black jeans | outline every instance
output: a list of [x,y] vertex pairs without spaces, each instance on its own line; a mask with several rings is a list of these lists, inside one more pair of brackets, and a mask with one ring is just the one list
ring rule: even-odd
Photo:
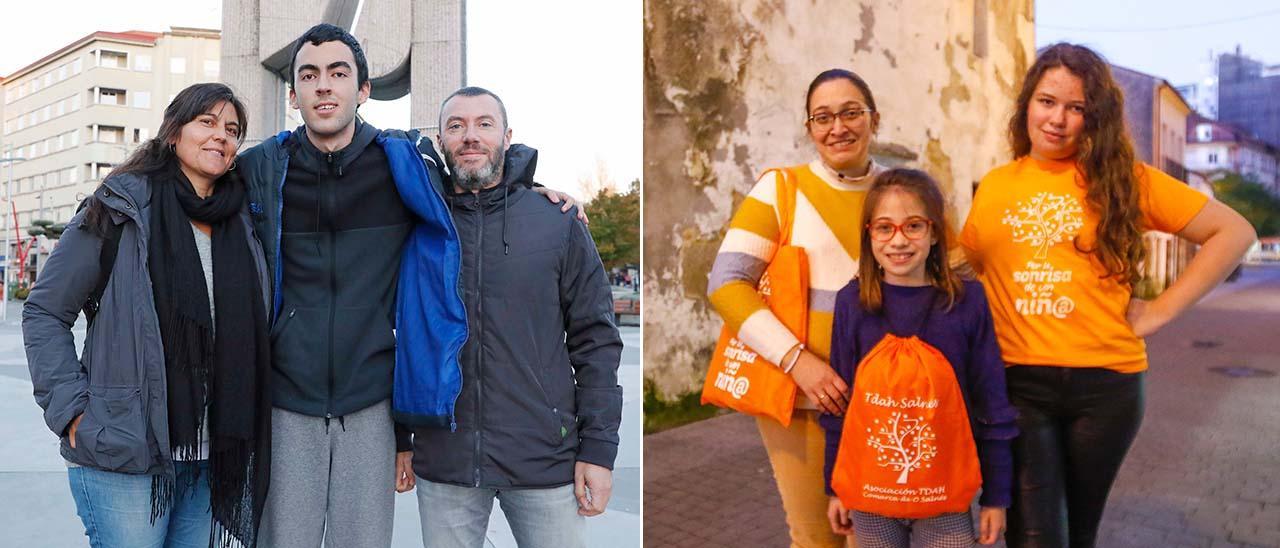
[[1034,366],[1012,366],[1005,371],[1011,403],[1019,410],[1018,426],[1021,434],[1013,442],[1015,484],[1012,505],[1009,511],[1006,541],[1010,548],[1087,548],[1095,546],[1098,527],[1110,489],[1126,454],[1140,427],[1144,408],[1144,373],[1124,374],[1105,369]]

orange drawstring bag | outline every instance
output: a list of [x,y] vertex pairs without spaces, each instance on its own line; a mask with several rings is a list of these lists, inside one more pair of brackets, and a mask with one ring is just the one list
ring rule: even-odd
[[[701,396],[701,404],[711,404],[759,417],[771,418],[786,426],[790,424],[797,390],[795,383],[778,365],[770,363],[736,337],[736,333],[724,326],[709,365]],[[787,170],[780,170],[777,185],[778,210],[780,214],[781,245],[757,285],[761,297],[781,322],[802,341],[806,339],[808,314],[809,272],[807,257],[803,248],[790,245],[796,188]]]
[[976,448],[965,402],[951,364],[941,352],[916,336],[904,337],[889,333],[859,363],[832,474],[832,488],[847,509],[896,518],[925,518],[953,512],[967,512],[982,482]]

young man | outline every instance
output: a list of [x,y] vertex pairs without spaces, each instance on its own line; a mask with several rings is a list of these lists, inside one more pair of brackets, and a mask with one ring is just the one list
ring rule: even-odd
[[[402,262],[428,265],[430,272],[411,272],[436,280],[433,296],[456,291],[457,261],[446,260],[459,246],[442,198],[432,190],[426,207],[408,205],[401,199],[401,191],[433,188],[442,179],[437,160],[418,153],[415,133],[380,131],[358,118],[357,110],[371,91],[365,57],[357,40],[338,26],[323,24],[311,28],[297,41],[292,59],[289,101],[301,113],[305,125],[270,138],[241,155],[239,163],[248,187],[251,212],[273,276],[272,345],[272,479],[260,534],[261,545],[278,548],[331,546],[384,547],[391,545],[394,491],[412,488],[408,432],[397,441],[391,416],[392,379],[397,357],[397,299],[414,303],[408,310],[441,318],[435,327],[459,345],[467,336],[460,302],[397,291]],[[440,348],[418,360],[457,361]]]
[[462,290],[470,336],[461,350],[461,383],[455,391],[428,397],[457,402],[446,427],[415,427],[413,459],[425,547],[481,547],[494,498],[499,500],[519,545],[526,548],[567,548],[583,546],[584,517],[604,512],[611,490],[611,471],[617,451],[622,395],[616,377],[623,343],[612,321],[611,290],[593,240],[583,224],[530,193],[537,151],[511,143],[505,108],[496,95],[484,89],[471,87],[457,91],[442,104],[439,144],[453,179],[447,198],[462,246]]

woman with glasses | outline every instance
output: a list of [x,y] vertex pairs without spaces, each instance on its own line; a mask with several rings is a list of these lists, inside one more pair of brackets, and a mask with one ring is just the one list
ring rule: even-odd
[[[873,178],[886,169],[872,161],[868,151],[880,120],[870,86],[859,76],[847,70],[833,69],[820,73],[809,85],[805,102],[805,126],[819,156],[809,164],[766,170],[733,217],[711,271],[708,289],[711,303],[737,337],[770,362],[789,372],[799,388],[792,421],[788,428],[770,419],[757,420],[784,506],[793,547],[844,547],[847,537],[833,532],[826,519],[828,499],[824,490],[824,433],[818,422],[819,415],[839,417],[846,407],[848,387],[828,363],[835,295],[856,274],[860,247],[863,201]],[[809,262],[810,290],[807,331],[803,341],[787,329],[760,298],[756,287],[778,248],[786,243],[804,248]],[[779,218],[793,220],[790,227],[779,227]],[[780,212],[778,203],[791,204],[792,211]],[[783,231],[790,231],[790,242],[780,242]],[[779,198],[778,189],[795,195]]]
[[[239,543],[252,548],[268,484],[270,404],[265,384],[269,370],[267,313],[270,286],[263,253],[250,223],[244,184],[234,171],[236,154],[246,130],[245,107],[226,85],[209,83],[187,87],[167,106],[157,137],[145,143],[109,176],[70,222],[24,306],[22,326],[35,397],[51,430],[61,438],[60,453],[67,462],[70,490],[92,547],[191,547]],[[83,307],[90,316],[83,354],[77,358],[71,328]]]
[[[1108,492],[1142,421],[1147,354],[1143,339],[1177,317],[1227,276],[1256,237],[1250,224],[1236,212],[1137,159],[1124,125],[1123,94],[1104,59],[1086,47],[1057,43],[1042,50],[1025,77],[1007,130],[1015,160],[988,173],[981,182],[960,240],[986,289],[1004,362],[1010,399],[1018,411],[1019,436],[1013,443],[1015,482],[1006,538],[1010,547],[1094,547]],[[1148,258],[1142,235],[1147,229],[1168,232],[1202,245],[1183,273],[1153,301],[1134,299],[1134,288],[1144,276],[1143,262]]]

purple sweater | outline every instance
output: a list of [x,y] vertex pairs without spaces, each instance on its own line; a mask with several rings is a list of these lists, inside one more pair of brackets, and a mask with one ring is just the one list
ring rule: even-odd
[[[952,365],[972,424],[983,481],[979,505],[986,507],[1009,507],[1011,500],[1012,470],[1011,439],[1017,436],[1016,413],[1007,396],[1003,361],[994,335],[992,319],[982,285],[975,281],[965,281],[963,296],[951,310],[934,309],[920,336],[923,341],[938,349]],[[852,388],[857,367],[865,355],[891,330],[898,335],[911,336],[924,319],[923,314],[938,292],[933,286],[906,287],[883,284],[883,316],[864,312],[859,301],[859,280],[853,280],[839,292],[836,299],[830,361],[835,370]],[[845,418],[822,414],[819,419],[826,432],[825,468],[826,492],[831,495],[831,477]]]

